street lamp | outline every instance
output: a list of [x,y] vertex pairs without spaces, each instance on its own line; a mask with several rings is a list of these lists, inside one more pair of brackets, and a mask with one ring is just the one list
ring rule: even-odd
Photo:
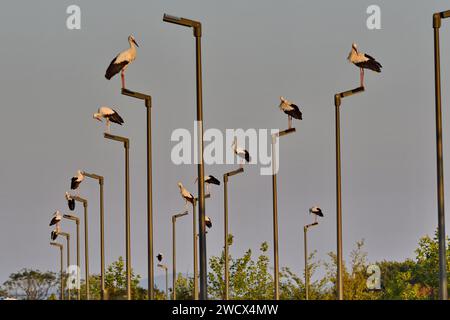
[[101,289],[101,300],[104,300],[105,296],[105,260],[104,237],[104,177],[93,173],[82,172],[84,176],[99,181],[100,195],[100,241],[101,271],[100,275]]
[[437,171],[438,217],[439,256],[439,296],[441,300],[448,300],[447,283],[446,260],[445,210],[444,203],[444,184],[443,161],[442,130],[442,119],[441,96],[440,62],[440,49],[439,30],[441,26],[441,20],[450,17],[450,10],[433,14],[434,44],[435,83],[435,95],[436,131],[436,142],[437,146],[436,150],[437,156]]
[[176,276],[177,278],[176,271],[176,220],[181,217],[188,215],[188,211],[184,211],[183,213],[176,214],[172,216],[172,253],[173,253],[172,257],[173,277],[172,298],[172,300],[176,300]]
[[198,172],[197,176],[198,180],[199,210],[199,236],[200,266],[200,296],[201,300],[207,300],[207,269],[206,252],[205,219],[205,200],[204,177],[204,164],[203,153],[204,149],[203,138],[203,116],[202,93],[202,77],[201,54],[201,45],[202,27],[200,22],[184,18],[164,14],[163,21],[192,28],[196,43],[196,78],[197,100],[197,114],[199,157]]
[[224,186],[224,253],[225,257],[224,274],[225,288],[224,297],[225,301],[229,299],[229,257],[228,226],[228,183],[229,177],[245,172],[243,168],[239,168],[239,169],[225,173],[223,176]]
[[165,281],[166,283],[165,282],[166,299],[169,300],[168,287],[168,267],[165,265],[161,264],[157,264],[158,267],[163,269],[165,272]]
[[[305,294],[306,300],[309,300],[309,285],[310,275],[308,263],[308,252],[307,239],[307,235],[308,229],[319,224],[316,220],[315,222],[311,223],[304,226],[304,249],[305,269]],[[311,214],[311,210],[310,208],[310,212]]]
[[129,163],[129,153],[130,143],[128,138],[123,137],[115,135],[112,135],[108,133],[104,133],[105,138],[123,143],[125,150],[125,222],[126,228],[125,226],[126,254],[126,272],[127,300],[131,300],[131,252],[130,229],[130,186]]
[[273,226],[274,248],[274,299],[279,301],[279,263],[278,240],[278,216],[277,193],[277,177],[276,168],[276,150],[275,146],[279,138],[294,132],[297,130],[294,128],[290,128],[273,134],[272,135],[272,176],[273,198]]
[[[76,283],[79,284],[80,282],[80,259],[79,240],[80,240],[79,229],[80,219],[73,215],[65,214],[64,213],[63,218],[70,220],[75,221],[76,225],[76,242],[77,270],[77,276]],[[80,288],[78,285],[77,290],[77,299],[81,301],[81,295]]]
[[84,210],[84,221],[85,245],[85,283],[86,289],[85,287],[86,300],[90,299],[89,275],[89,254],[88,233],[88,201],[85,199],[78,196],[75,196],[71,195],[70,197],[77,202],[81,202],[83,204]]
[[63,270],[63,245],[59,243],[54,242],[50,242],[50,245],[57,247],[60,249],[60,300],[64,300],[64,289]]
[[153,215],[152,180],[152,150],[151,119],[152,100],[151,96],[141,93],[122,88],[121,94],[132,97],[137,99],[144,100],[146,109],[147,127],[147,229],[148,237],[147,235],[148,258],[148,299],[150,300],[154,299],[154,268],[153,245]]
[[341,187],[341,167],[340,144],[340,111],[341,99],[364,91],[364,87],[359,87],[354,89],[339,93],[334,96],[335,110],[336,149],[336,181],[337,215],[337,278],[336,282],[338,299],[343,301],[343,286],[342,271],[343,267],[342,246],[342,210]]

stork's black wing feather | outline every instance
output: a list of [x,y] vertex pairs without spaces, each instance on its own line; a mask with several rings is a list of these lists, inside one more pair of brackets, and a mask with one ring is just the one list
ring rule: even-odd
[[71,189],[73,190],[77,189],[80,184],[81,183],[77,181],[77,177],[72,177],[71,180]]
[[206,182],[211,184],[220,185],[220,181],[218,179],[211,175],[209,175],[209,177]]
[[112,110],[115,112],[112,115],[108,116],[108,117],[110,121],[118,124],[121,125],[125,122],[124,121],[121,116],[116,112],[118,111]]
[[289,105],[293,108],[293,110],[285,111],[285,113],[294,118],[300,120],[302,120],[302,114],[297,105],[293,104]]
[[119,63],[115,63],[117,56],[111,61],[111,62],[105,73],[105,78],[109,80],[115,75],[121,71],[129,62],[127,61],[123,61]]

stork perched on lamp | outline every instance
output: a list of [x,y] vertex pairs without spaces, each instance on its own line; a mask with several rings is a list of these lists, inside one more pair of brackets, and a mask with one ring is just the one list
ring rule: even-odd
[[205,223],[206,227],[210,228],[208,229],[212,228],[212,222],[210,217],[209,216],[205,216]]
[[292,125],[292,118],[299,119],[297,120],[302,120],[302,114],[297,105],[289,101],[283,97],[281,95],[280,99],[281,101],[279,107],[284,113],[288,115],[288,128],[291,129]]
[[93,118],[101,122],[102,122],[102,118],[106,120],[107,132],[110,133],[110,123],[112,122],[117,124],[122,125],[124,122],[123,118],[113,109],[105,106],[98,108],[98,112],[93,114]]
[[60,231],[60,228],[59,223],[57,223],[55,228],[51,233],[51,240],[54,241],[56,240]]
[[194,197],[183,185],[181,182],[178,182],[178,186],[180,190],[180,193],[182,197],[185,201],[185,209],[187,209],[188,203],[188,202],[194,205],[195,198]]
[[74,211],[75,209],[75,201],[72,197],[68,192],[65,192],[65,197],[68,203],[68,206],[70,211]]
[[77,173],[77,175],[71,178],[71,188],[72,190],[76,190],[80,187],[79,186],[84,179],[85,178],[81,170],[78,170]]
[[315,222],[317,222],[317,217],[322,217],[324,216],[322,211],[320,207],[315,206],[309,209],[309,213],[314,215],[315,219]]
[[251,158],[249,152],[246,150],[237,146],[237,139],[238,138],[234,137],[232,148],[236,156],[240,157],[242,159],[241,162],[240,166],[242,169],[243,165],[243,161],[244,159],[247,163],[251,161]]
[[358,51],[356,43],[352,43],[352,48],[348,56],[348,60],[355,65],[360,68],[360,86],[364,88],[364,69],[369,69],[378,73],[382,72],[381,71],[382,65],[371,56],[367,54]]
[[62,216],[58,210],[54,213],[49,225],[50,226],[54,225],[58,223],[62,220]]
[[160,253],[156,256],[158,260],[158,262],[162,262],[163,257],[161,253]]
[[[207,175],[209,176],[205,176],[204,181],[206,185],[206,194],[210,194],[209,189],[210,184],[219,185],[220,185],[220,181],[218,179],[211,175]],[[198,176],[195,180],[194,184],[197,183],[198,179]]]
[[130,48],[118,54],[111,62],[105,73],[105,78],[109,80],[115,75],[120,72],[121,72],[122,89],[126,88],[125,87],[125,77],[124,73],[127,68],[136,58],[137,53],[136,47],[139,47],[134,37],[131,34],[128,38],[128,43],[129,41]]

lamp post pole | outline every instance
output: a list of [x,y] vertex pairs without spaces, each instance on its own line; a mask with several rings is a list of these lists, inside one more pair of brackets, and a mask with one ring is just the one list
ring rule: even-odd
[[308,256],[307,238],[307,234],[308,228],[309,228],[313,226],[318,225],[318,222],[313,222],[315,223],[309,224],[304,226],[304,249],[305,269],[305,296],[306,300],[309,300],[309,280],[310,274],[309,276]]
[[435,97],[436,129],[436,136],[437,172],[437,189],[438,211],[438,228],[439,250],[439,298],[442,300],[448,300],[446,262],[446,243],[445,226],[444,185],[443,144],[442,146],[442,118],[441,95],[440,62],[440,45],[439,32],[441,25],[441,20],[450,17],[450,10],[433,14],[434,44],[435,85]]
[[78,202],[79,202],[83,203],[84,211],[84,221],[85,245],[85,287],[86,300],[90,299],[89,275],[89,258],[88,225],[88,201],[85,199],[78,196],[72,196],[72,199]]
[[[70,234],[65,232],[59,232],[58,235],[64,236],[66,239],[66,247],[67,253],[66,251],[67,259],[66,257],[67,270],[69,270],[70,264]],[[71,300],[71,293],[70,286],[68,286],[68,299],[66,300]]]
[[167,266],[162,264],[158,264],[157,266],[161,268],[165,271],[165,285],[166,299],[169,300],[168,287],[168,268]]
[[60,300],[64,300],[64,289],[63,270],[63,245],[55,242],[50,242],[50,245],[57,247],[60,249]]
[[204,180],[203,139],[203,114],[202,91],[202,76],[201,53],[201,45],[202,27],[200,22],[192,20],[164,14],[163,21],[187,27],[193,28],[193,34],[195,38],[196,50],[196,80],[197,102],[197,123],[198,145],[199,149],[198,154],[199,155],[198,174],[199,216],[199,240],[200,262],[200,300],[207,300],[207,273],[205,223],[205,197]]
[[272,176],[273,202],[273,228],[274,250],[274,299],[279,301],[279,263],[278,240],[278,221],[277,188],[277,182],[276,161],[276,150],[275,146],[279,138],[288,134],[295,132],[296,130],[294,127],[289,129],[272,134],[272,167],[273,171]]
[[130,190],[129,167],[129,154],[130,142],[128,138],[123,137],[115,135],[112,135],[108,133],[104,133],[105,138],[123,143],[125,150],[125,225],[126,225],[125,229],[126,255],[126,274],[127,300],[131,300],[131,252],[130,229]]
[[172,296],[172,300],[176,300],[176,277],[177,279],[176,270],[176,220],[181,217],[187,215],[188,213],[186,210],[185,212],[178,214],[173,215],[172,218],[172,258],[173,276],[172,274],[173,279]]
[[341,186],[341,163],[340,140],[340,111],[341,99],[364,91],[364,87],[359,87],[355,89],[350,90],[336,94],[334,98],[335,108],[335,126],[336,134],[335,132],[336,144],[336,188],[337,210],[337,280],[336,278],[337,294],[338,300],[343,300],[343,286],[342,271],[343,267],[342,246],[342,209]]
[[244,168],[240,168],[230,172],[228,172],[223,175],[224,187],[224,252],[225,258],[224,273],[225,289],[224,296],[224,300],[229,300],[229,247],[228,234],[229,236],[228,227],[228,185],[229,177],[244,172]]
[[104,236],[104,177],[96,174],[91,173],[83,172],[84,176],[85,176],[98,181],[100,190],[100,249],[101,271],[100,275],[101,289],[101,300],[105,300],[105,259]]
[[151,124],[152,120],[151,114],[152,104],[152,99],[150,95],[132,91],[127,89],[122,89],[122,94],[128,96],[138,99],[144,100],[146,109],[147,127],[147,231],[148,235],[147,239],[148,255],[148,299],[150,300],[154,299],[154,265],[153,242],[153,215],[152,180],[152,128]]
[[[75,221],[76,225],[76,249],[77,269],[77,276],[76,283],[79,285],[80,281],[80,258],[79,241],[80,237],[79,230],[79,223],[80,219],[78,217],[71,215],[64,214],[64,218]],[[80,291],[80,289],[78,285],[77,290],[77,300],[81,300]]]

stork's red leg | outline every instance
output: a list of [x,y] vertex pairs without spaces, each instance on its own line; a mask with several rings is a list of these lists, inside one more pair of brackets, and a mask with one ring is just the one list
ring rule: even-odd
[[360,68],[360,85],[361,87],[365,86],[363,85],[364,79],[364,72],[363,68]]
[[292,125],[292,117],[290,116],[288,116],[288,129],[291,129]]
[[122,88],[124,89],[125,88],[125,84],[124,69],[123,71],[122,69],[121,74]]

